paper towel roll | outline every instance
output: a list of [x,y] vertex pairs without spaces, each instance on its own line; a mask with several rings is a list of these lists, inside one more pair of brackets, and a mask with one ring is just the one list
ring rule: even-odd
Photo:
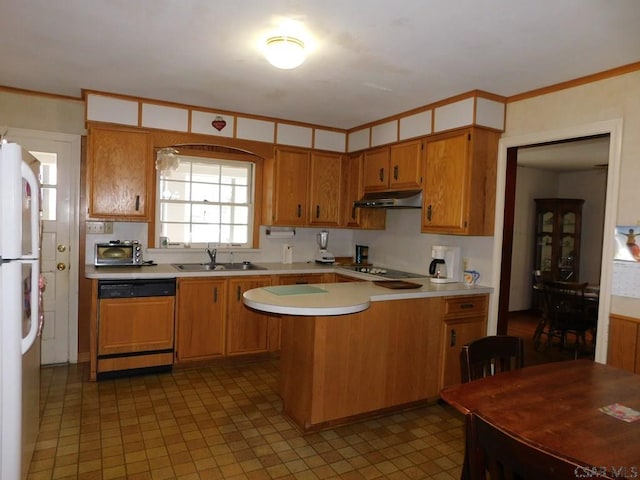
[[293,262],[293,246],[288,244],[284,244],[283,247],[283,258],[282,263],[285,264],[292,264]]

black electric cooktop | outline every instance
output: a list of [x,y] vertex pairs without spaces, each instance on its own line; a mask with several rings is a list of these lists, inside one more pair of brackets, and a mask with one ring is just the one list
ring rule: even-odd
[[342,267],[353,271],[373,275],[384,278],[391,279],[422,278],[427,277],[427,275],[416,274],[402,271],[369,265],[353,265],[351,266],[344,266]]

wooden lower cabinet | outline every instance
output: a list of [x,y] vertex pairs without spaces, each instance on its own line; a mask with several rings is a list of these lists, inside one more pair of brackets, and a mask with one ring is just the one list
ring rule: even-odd
[[440,357],[441,322],[438,312],[442,305],[438,298],[422,298],[418,299],[372,302],[369,309],[355,314],[335,316],[282,316],[281,382],[280,388],[285,413],[304,431],[318,430],[334,424],[350,421],[359,416],[438,398],[439,382],[437,365]]
[[441,362],[440,388],[459,383],[461,382],[460,352],[462,347],[471,341],[486,335],[487,310],[488,306],[488,295],[474,295],[472,296],[442,297],[442,318],[444,322],[443,337],[442,336],[443,350]]
[[179,278],[178,282],[177,297],[177,338],[176,361],[201,360],[223,356],[225,352],[225,328],[227,289],[227,279],[195,278]]
[[610,320],[608,344],[608,356],[607,363],[612,366],[617,367],[640,375],[640,319],[615,314],[610,316]]
[[99,301],[99,311],[97,333],[97,351],[96,372],[91,372],[91,379],[95,380],[95,374],[124,370],[171,365],[173,361],[174,335],[174,296],[104,299]]
[[269,322],[271,316],[246,307],[243,302],[242,296],[245,291],[271,285],[273,279],[269,276],[253,276],[249,277],[235,278],[228,279],[227,323],[226,342],[226,355],[234,355],[265,352],[269,351]]

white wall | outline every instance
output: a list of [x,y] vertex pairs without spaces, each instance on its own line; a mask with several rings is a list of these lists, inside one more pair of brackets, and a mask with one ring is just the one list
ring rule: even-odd
[[462,257],[468,259],[467,268],[479,271],[481,275],[479,284],[487,284],[491,279],[492,264],[493,237],[470,237],[450,235],[437,235],[420,233],[421,217],[421,210],[405,209],[387,210],[386,231],[354,231],[354,243],[369,245],[369,261],[377,265],[393,267],[410,272],[427,274],[429,264],[431,260],[431,245],[443,245],[460,246]]
[[[622,136],[620,148],[620,165],[615,222],[619,225],[636,225],[640,220],[637,208],[640,203],[640,170],[637,165],[640,153],[640,72],[637,71],[568,89],[507,104],[506,123],[506,130],[503,137],[519,137],[549,131],[569,129],[599,122],[622,119]],[[610,313],[633,316],[637,316],[640,309],[640,300],[628,297],[611,296]],[[609,277],[612,266],[605,264]],[[601,326],[609,328],[606,320]]]
[[0,126],[52,132],[84,135],[85,131],[84,113],[85,105],[81,99],[76,100],[56,97],[23,94],[6,91],[0,91]]

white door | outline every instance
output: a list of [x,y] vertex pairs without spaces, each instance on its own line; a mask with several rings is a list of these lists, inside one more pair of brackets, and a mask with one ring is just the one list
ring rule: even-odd
[[42,273],[47,283],[44,295],[44,325],[42,333],[41,364],[77,362],[77,292],[77,269],[78,265],[77,238],[77,228],[72,231],[72,226],[77,224],[76,214],[78,198],[79,174],[80,136],[61,134],[10,129],[7,135],[8,140],[18,143],[41,162],[40,177],[42,188],[43,235],[41,252],[42,262]]

